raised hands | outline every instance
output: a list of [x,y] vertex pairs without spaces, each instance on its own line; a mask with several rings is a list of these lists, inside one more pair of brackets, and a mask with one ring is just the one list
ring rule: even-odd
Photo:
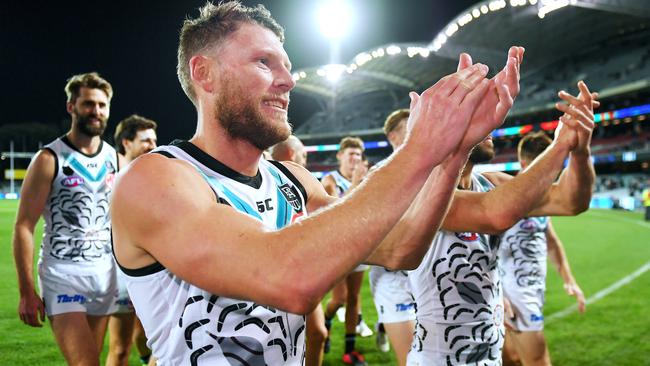
[[601,104],[596,100],[599,94],[590,92],[586,84],[582,80],[577,84],[580,91],[578,98],[564,91],[560,91],[558,95],[561,99],[567,102],[567,104],[556,102],[556,108],[565,113],[560,118],[560,122],[555,132],[556,140],[567,144],[573,154],[580,154],[587,155],[591,152],[589,147],[591,142],[592,131],[595,126],[593,110]]
[[[511,108],[515,99],[519,93],[520,66],[523,60],[524,48],[514,46],[509,49],[507,61],[505,67],[491,79],[489,80],[488,91],[484,98],[480,102],[471,119],[469,128],[459,147],[461,152],[467,152],[503,123],[508,112]],[[472,60],[470,55],[466,54],[461,54],[458,66],[458,70],[466,69],[472,65]]]
[[407,125],[408,133],[406,141],[407,145],[416,144],[423,148],[433,146],[433,162],[435,166],[457,149],[470,124],[470,119],[488,91],[489,82],[485,77],[488,71],[488,66],[481,64],[475,64],[460,70],[453,74],[444,77],[431,87],[418,96],[415,92],[410,92],[411,102],[410,108],[411,112]]

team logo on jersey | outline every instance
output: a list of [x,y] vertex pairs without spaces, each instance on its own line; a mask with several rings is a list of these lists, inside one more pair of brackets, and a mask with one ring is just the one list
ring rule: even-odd
[[117,171],[116,170],[112,162],[107,160],[105,163],[105,164],[107,168],[109,173],[113,173]]
[[302,210],[302,202],[297,190],[294,186],[285,183],[279,187],[280,191],[289,204],[292,206],[295,212],[300,213]]
[[66,187],[75,187],[84,184],[85,182],[83,178],[79,176],[75,175],[62,179],[61,184]]
[[63,166],[62,171],[66,176],[70,176],[74,174],[74,172],[72,168],[68,166]]
[[115,174],[114,173],[110,173],[108,175],[107,173],[105,180],[106,184],[110,189],[111,187],[112,189],[115,178]]
[[479,237],[477,233],[471,233],[467,232],[469,233],[455,233],[456,237],[461,240],[467,242],[474,241],[478,240]]
[[524,230],[528,230],[531,231],[535,229],[536,228],[536,224],[534,220],[529,219],[524,219],[520,225],[520,228]]

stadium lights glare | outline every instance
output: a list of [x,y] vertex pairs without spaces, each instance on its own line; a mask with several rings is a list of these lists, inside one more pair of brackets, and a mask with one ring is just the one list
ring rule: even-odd
[[575,1],[563,0],[541,0],[541,6],[538,11],[538,18],[542,19],[549,13],[567,6],[571,4],[575,4]]
[[337,82],[340,78],[343,73],[348,69],[348,65],[338,64],[330,64],[324,66],[318,70],[318,75],[325,77],[328,80],[333,83]]
[[352,17],[351,10],[346,1],[342,0],[331,0],[331,1],[321,6],[318,13],[318,17],[321,33],[327,38],[331,40],[339,40],[344,37],[350,25]]

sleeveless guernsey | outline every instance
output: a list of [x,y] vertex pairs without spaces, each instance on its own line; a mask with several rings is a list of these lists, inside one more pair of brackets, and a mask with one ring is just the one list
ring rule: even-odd
[[[185,281],[159,264],[159,262],[138,270],[122,269],[126,275],[128,291],[137,313],[145,329],[149,345],[160,366],[177,365],[208,365],[212,366],[241,365],[302,365],[305,345],[305,317],[285,312],[262,304],[212,294]],[[175,142],[170,145],[157,148],[154,152],[188,162],[197,169],[216,194],[219,204],[225,204],[258,220],[271,229],[280,229],[306,214],[306,193],[297,179],[280,163],[261,159],[258,174],[254,177],[246,177],[225,166],[189,142]]]
[[83,154],[64,136],[43,147],[55,155],[56,172],[51,187],[51,192],[46,202],[43,213],[45,223],[44,232],[39,258],[39,266],[54,266],[65,272],[82,275],[110,270],[113,266],[110,243],[110,227],[109,200],[115,174],[117,170],[116,152],[110,145],[102,141],[97,152],[92,155]]
[[[417,324],[411,351],[408,356],[408,365],[500,365],[504,333],[502,295],[497,263],[498,237],[474,233],[458,233],[440,230],[435,237],[431,247],[418,268],[408,274],[412,292],[415,299]],[[482,192],[490,191],[494,187],[483,175],[472,173],[472,190]]]
[[341,197],[349,190],[352,183],[346,178],[337,170],[336,170],[329,173],[322,178],[324,178],[328,176],[332,176],[332,177],[335,181],[337,189],[338,195],[340,197]]

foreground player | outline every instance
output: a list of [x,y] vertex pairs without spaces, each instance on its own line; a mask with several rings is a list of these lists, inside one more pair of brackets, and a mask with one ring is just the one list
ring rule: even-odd
[[[132,162],[118,179],[112,203],[115,257],[128,277],[127,286],[160,365],[203,364],[228,364],[230,359],[251,364],[302,364],[304,343],[304,318],[298,314],[310,313],[329,289],[372,253],[374,263],[391,268],[397,264],[415,266],[431,242],[430,234],[443,218],[463,164],[471,148],[504,120],[471,119],[475,111],[492,111],[503,118],[512,104],[507,85],[517,82],[516,58],[510,58],[504,80],[487,81],[487,66],[474,65],[442,79],[418,98],[414,92],[406,142],[384,166],[371,173],[355,191],[340,202],[291,225],[294,220],[334,201],[311,174],[297,165],[261,161],[262,150],[290,136],[287,120],[288,93],[294,86],[289,61],[282,45],[282,29],[262,6],[247,8],[233,1],[215,6],[207,3],[198,18],[186,21],[181,32],[178,71],[182,86],[198,110],[197,132],[190,141],[163,147]],[[406,244],[397,239],[408,233]],[[426,149],[433,144],[437,147],[433,152]]]
[[[323,355],[325,340],[327,336],[327,329],[325,326],[325,319],[322,307],[318,304],[313,311],[306,316],[306,338],[305,361],[305,366],[321,366],[323,359]],[[291,161],[303,167],[307,166],[307,153],[303,144],[296,136],[292,135],[288,139],[273,146],[271,156],[274,160],[281,161]]]
[[[146,337],[141,324],[134,312],[133,306],[127,292],[123,275],[120,271],[117,275],[119,295],[114,304],[114,313],[110,316],[108,324],[109,336],[109,348],[106,365],[127,365],[132,342],[136,344],[142,364],[147,365],[150,359],[151,352],[146,345]],[[121,169],[139,156],[151,151],[156,147],[157,139],[156,132],[157,124],[153,121],[137,115],[131,115],[117,124],[114,139],[118,153],[119,164]]]
[[[490,137],[475,148],[462,174],[460,188],[486,194],[458,191],[442,226],[444,230],[438,233],[430,249],[417,269],[409,273],[409,279],[417,306],[416,334],[407,364],[412,365],[444,364],[449,365],[500,365],[504,334],[503,319],[503,300],[497,262],[499,238],[480,233],[500,233],[525,216],[573,215],[588,209],[595,174],[591,163],[589,147],[593,125],[592,95],[581,81],[579,99],[561,91],[560,97],[570,104],[557,104],[559,111],[565,112],[551,147],[523,173],[514,178],[504,173],[472,174],[474,164],[490,159],[494,149]],[[557,184],[553,184],[568,154],[571,160]],[[466,204],[470,201],[457,199],[468,195],[476,200],[473,204]],[[472,63],[469,58],[461,62],[461,67]]]
[[[71,129],[62,137],[45,146],[34,158],[29,167],[22,187],[21,198],[16,220],[13,243],[20,294],[19,314],[22,321],[31,326],[40,327],[47,312],[58,345],[68,365],[99,365],[99,355],[102,348],[107,321],[117,290],[115,266],[111,255],[109,201],[117,164],[115,150],[101,139],[109,118],[110,101],[113,93],[111,85],[96,73],[74,75],[66,84],[67,112],[72,116]],[[43,239],[39,256],[38,275],[41,297],[36,292],[33,278],[34,228],[41,214],[45,222]]]
[[[325,308],[325,323],[328,333],[324,352],[329,352],[329,333],[331,329],[333,319],[338,309],[345,304],[345,338],[343,363],[361,366],[365,364],[364,357],[356,349],[356,328],[360,321],[361,308],[360,293],[365,271],[369,269],[367,265],[361,264],[350,273],[338,284],[332,289],[332,295]],[[342,197],[359,184],[367,172],[367,166],[363,164],[364,142],[358,137],[344,137],[339,144],[339,149],[337,153],[338,169],[324,176],[321,181],[326,192],[333,197]]]
[[[585,298],[573,276],[562,244],[553,228],[549,217],[524,218],[503,234],[499,257],[504,295],[509,301],[515,316],[515,319],[505,318],[510,327],[506,331],[504,350],[504,365],[516,365],[520,359],[524,365],[551,365],[550,357],[543,332],[543,310],[546,279],[546,260],[548,247],[548,256],[563,280],[565,289],[569,295],[576,296],[579,312],[585,312]],[[518,144],[518,156],[522,172],[553,142],[543,131],[524,136]]]
[[[415,326],[415,304],[409,286],[407,274],[403,271],[391,271],[379,266],[371,266],[369,276],[374,301],[378,316],[378,323],[382,324],[386,334],[395,352],[398,364],[402,366],[406,364],[406,359],[410,348]],[[384,124],[384,131],[394,151],[401,146],[406,136],[407,123],[410,113],[408,109],[401,109],[395,111],[388,116]],[[381,329],[378,329],[378,337],[381,336]]]

